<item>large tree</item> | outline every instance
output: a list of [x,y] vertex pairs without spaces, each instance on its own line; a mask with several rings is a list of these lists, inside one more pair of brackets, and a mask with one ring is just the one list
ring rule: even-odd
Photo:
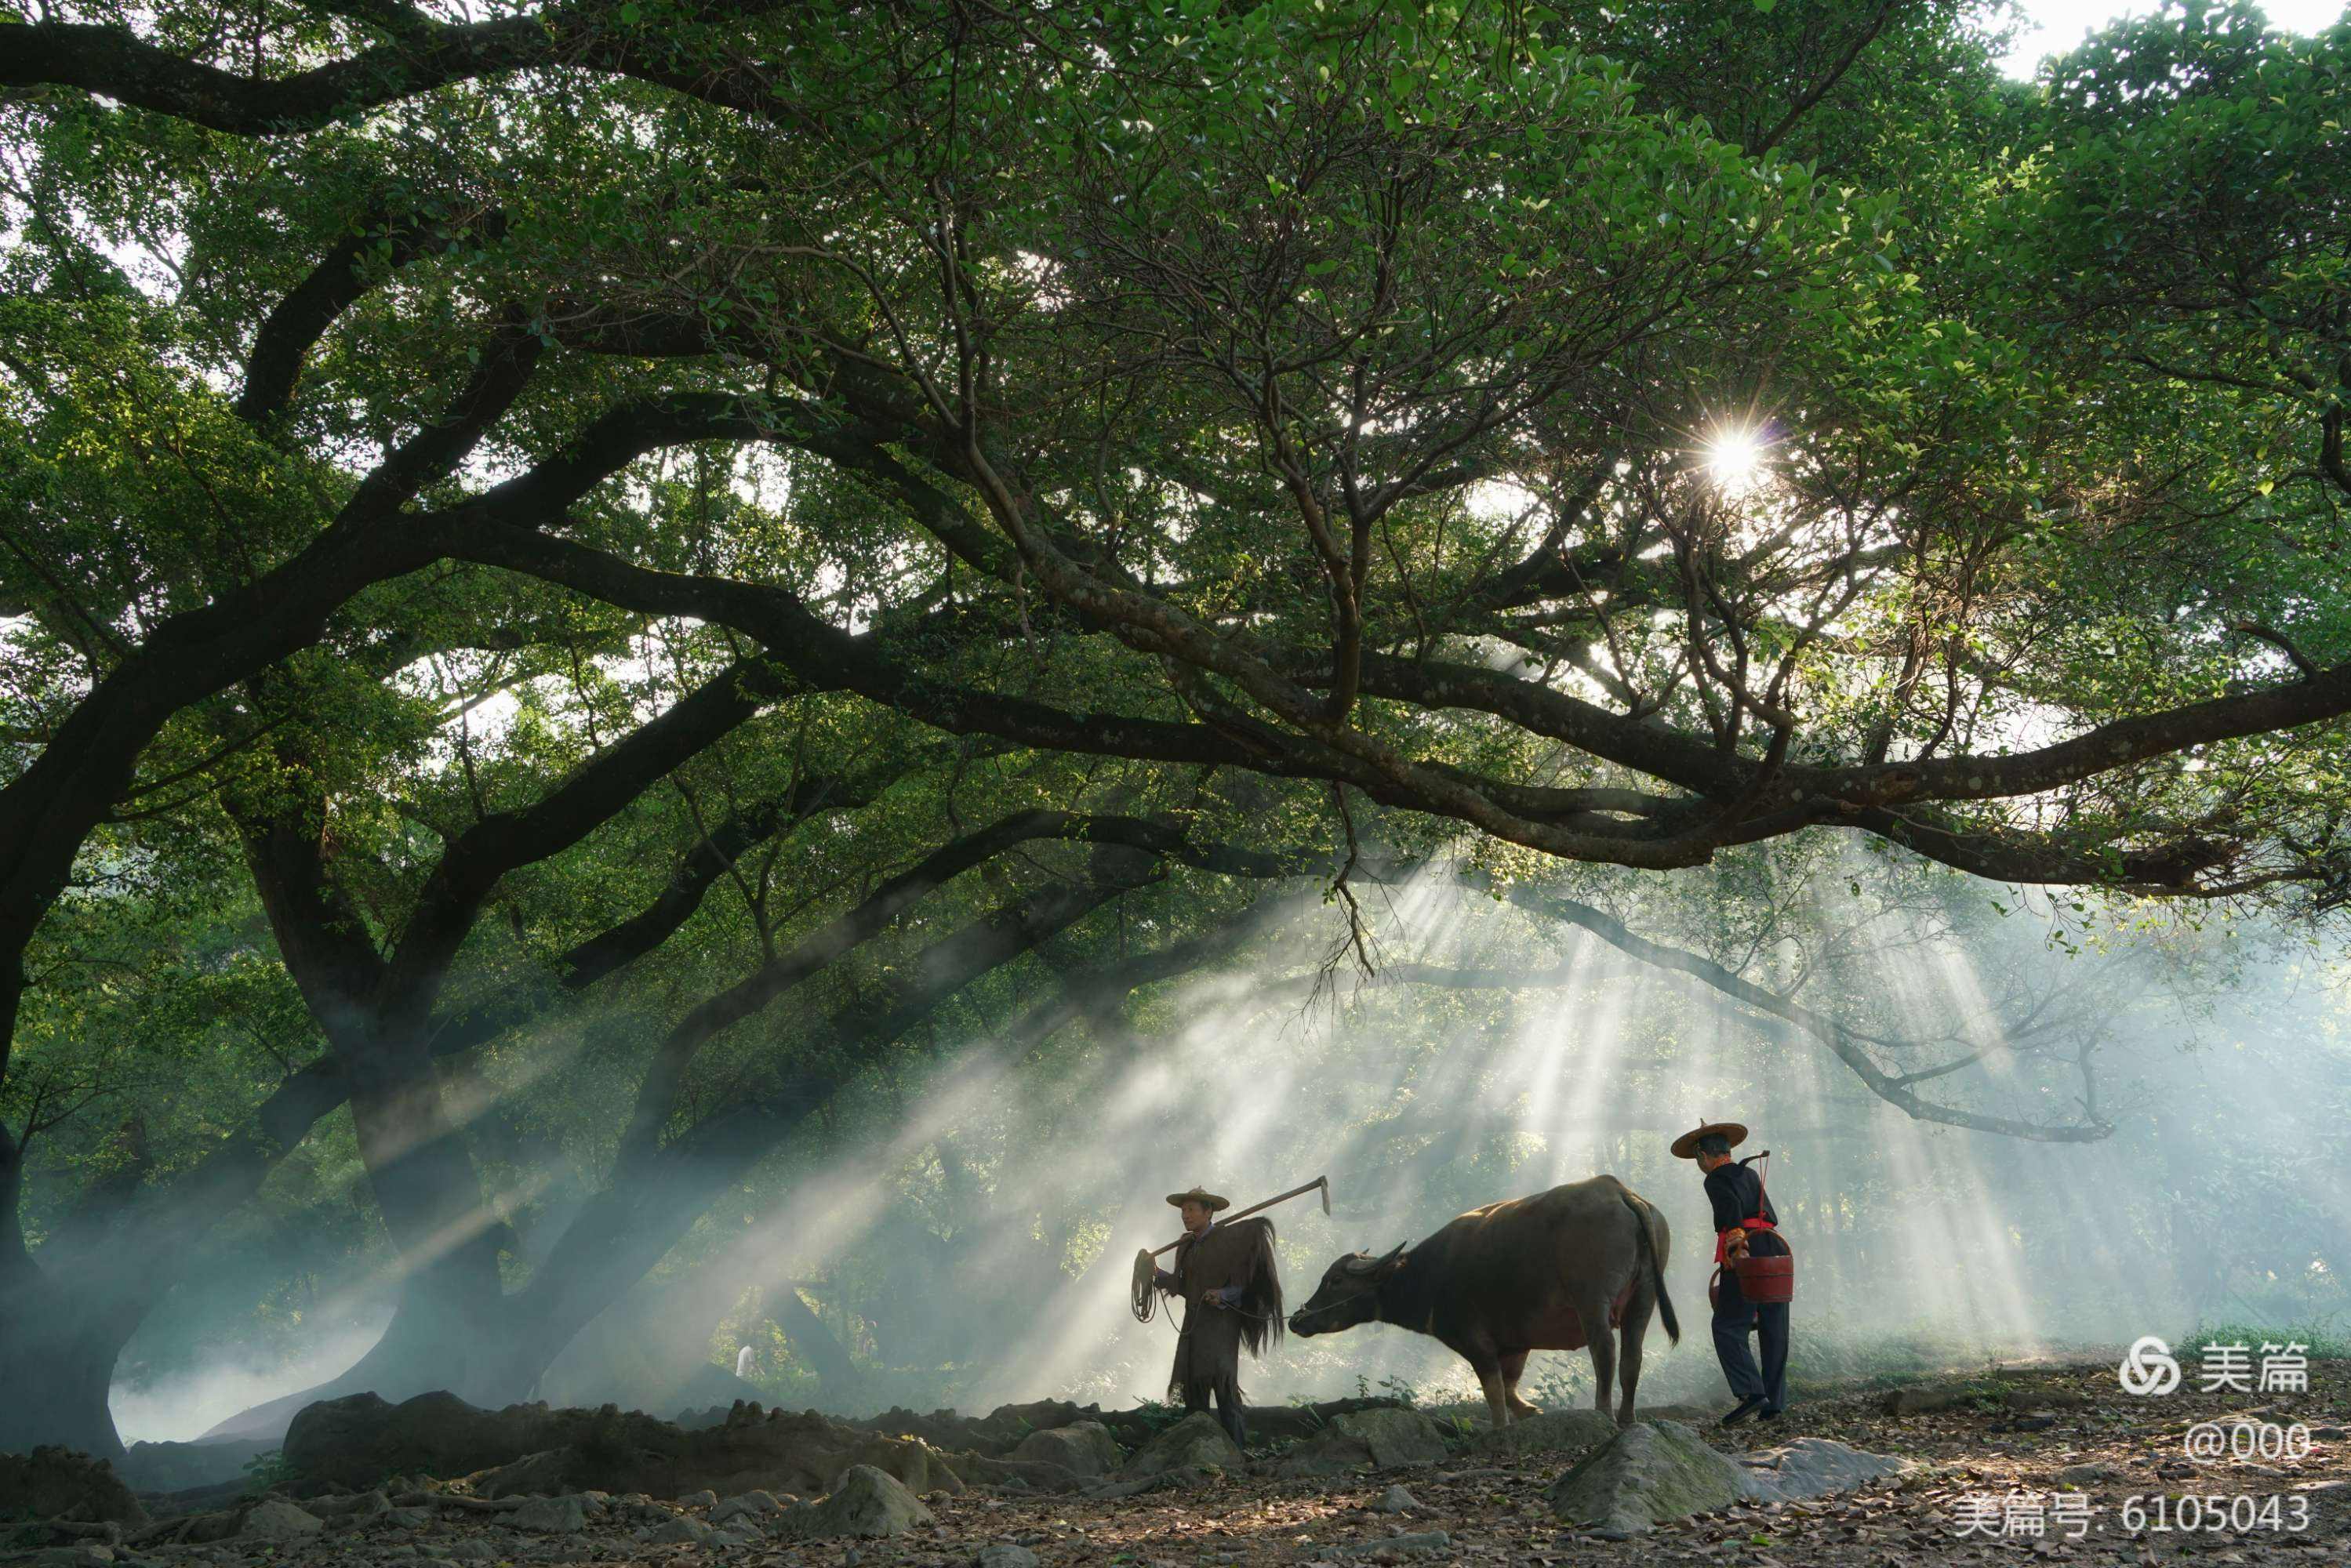
[[[1930,4],[1785,5],[1722,31],[1670,8],[1177,5],[1154,11],[607,3],[494,15],[269,2],[239,8],[52,6],[0,32],[8,120],[5,601],[8,764],[0,786],[0,1380],[66,1361],[90,1432],[110,1356],[176,1264],[127,1285],[18,1226],[26,1131],[51,1116],[13,1067],[27,987],[75,883],[186,822],[231,823],[326,1052],[289,1073],[207,1169],[143,1189],[175,1237],[242,1198],[318,1119],[350,1100],[380,1205],[439,1324],[507,1308],[442,1063],[536,1017],[537,998],[478,1000],[465,980],[517,873],[577,852],[711,751],[777,746],[773,704],[873,716],[905,757],[943,737],[1065,775],[1019,805],[1116,821],[1143,853],[1205,855],[1195,826],[1119,810],[1085,770],[1100,759],[1139,798],[1197,800],[1199,774],[1267,779],[1257,813],[1224,824],[1348,898],[1388,855],[1469,852],[1497,886],[1816,1038],[1905,1110],[1983,1126],[1917,1089],[1946,1075],[1722,964],[1659,942],[1559,882],[1568,867],[1687,871],[1807,835],[1854,834],[1986,879],[2335,910],[2351,883],[2342,806],[2351,645],[2342,580],[2341,37],[2290,43],[2228,10],[2137,24],[2081,52],[2037,92],[1995,86],[1975,14]],[[491,688],[611,671],[646,628],[689,649],[665,705],[626,736],[573,737],[502,785],[413,706],[435,660],[503,660]],[[687,893],[533,956],[539,988],[577,989],[650,949],[801,806],[773,789],[649,854]],[[650,1055],[622,1162],[692,1143],[678,1095],[693,1043]],[[358,833],[365,790],[441,777],[408,841]],[[970,840],[916,812],[911,858]],[[1992,1130],[2095,1136],[2096,1114]],[[97,1316],[62,1309],[77,1274],[113,1304]]]

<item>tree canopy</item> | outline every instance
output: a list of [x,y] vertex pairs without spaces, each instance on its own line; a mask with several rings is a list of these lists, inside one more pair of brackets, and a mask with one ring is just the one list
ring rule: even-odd
[[[2351,903],[2344,121],[2348,32],[2289,38],[2243,7],[2198,5],[2116,26],[2026,86],[1997,78],[1987,12],[1938,0],[1834,0],[1741,8],[1193,0],[1124,8],[594,0],[535,7],[246,0],[235,5],[43,5],[0,30],[7,245],[0,288],[0,1384],[70,1364],[90,1442],[114,1354],[217,1221],[344,1109],[373,1207],[410,1271],[402,1320],[354,1376],[465,1360],[470,1390],[518,1390],[726,1190],[892,1055],[990,1034],[1031,1051],[1075,1025],[1115,1045],[1131,996],[1253,945],[1323,898],[1341,916],[1323,960],[1383,968],[1360,897],[1427,868],[1711,989],[1913,1115],[2043,1141],[2104,1136],[2089,1046],[2022,995],[1994,1010],[2052,1069],[2021,1112],[1968,1098],[1980,1045],[1906,1033],[1790,915],[1807,879],[1861,891],[1851,846],[1885,852],[1877,898],[1933,930],[1970,880],[2331,918]],[[594,1128],[596,1177],[543,1237],[515,1232],[533,1169],[526,1088]],[[168,1113],[104,1119],[169,1081],[190,1091]],[[1717,903],[1695,924],[1663,892],[1697,876]]]

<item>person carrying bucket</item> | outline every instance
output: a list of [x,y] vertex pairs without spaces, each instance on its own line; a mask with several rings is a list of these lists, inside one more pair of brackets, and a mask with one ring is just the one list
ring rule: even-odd
[[[1717,1354],[1731,1393],[1740,1402],[1720,1419],[1723,1426],[1735,1425],[1759,1414],[1763,1421],[1778,1420],[1784,1408],[1793,1258],[1777,1230],[1777,1218],[1759,1175],[1729,1153],[1747,1137],[1748,1128],[1737,1123],[1701,1124],[1672,1143],[1671,1151],[1677,1158],[1695,1159],[1704,1175],[1704,1186],[1712,1207],[1718,1271],[1712,1325]],[[1761,1337],[1761,1370],[1747,1341],[1751,1333]]]

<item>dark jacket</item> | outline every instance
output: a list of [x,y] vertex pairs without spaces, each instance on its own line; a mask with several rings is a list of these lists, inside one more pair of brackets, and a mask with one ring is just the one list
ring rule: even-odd
[[[1704,1186],[1712,1207],[1713,1224],[1718,1239],[1717,1257],[1719,1261],[1728,1233],[1746,1228],[1741,1221],[1755,1217],[1777,1223],[1777,1215],[1771,1207],[1760,1177],[1750,1166],[1731,1163],[1719,1167],[1706,1176]],[[1749,1230],[1749,1251],[1751,1256],[1781,1256],[1790,1251],[1785,1243],[1770,1230]]]

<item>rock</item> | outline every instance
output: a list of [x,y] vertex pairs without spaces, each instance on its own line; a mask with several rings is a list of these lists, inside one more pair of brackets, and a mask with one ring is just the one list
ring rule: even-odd
[[774,1534],[792,1539],[870,1538],[897,1535],[915,1526],[934,1523],[934,1515],[904,1483],[883,1470],[862,1465],[850,1468],[831,1493],[813,1503],[788,1511],[775,1521]]
[[500,1521],[513,1529],[537,1533],[572,1534],[584,1531],[587,1524],[587,1509],[584,1500],[575,1494],[549,1498],[533,1498],[504,1514]]
[[1554,1513],[1563,1521],[1625,1536],[1645,1532],[1660,1521],[1725,1506],[1742,1498],[1760,1495],[1760,1486],[1740,1465],[1708,1446],[1694,1429],[1679,1422],[1662,1421],[1629,1427],[1557,1479],[1548,1494]]
[[676,1500],[684,1507],[706,1509],[716,1505],[718,1500],[717,1495],[710,1490],[701,1490],[681,1497]]
[[448,1542],[443,1548],[447,1557],[457,1562],[495,1562],[500,1553],[490,1542],[477,1538],[465,1538]]
[[1383,1408],[1343,1414],[1333,1418],[1323,1431],[1291,1448],[1274,1467],[1276,1476],[1288,1479],[1335,1474],[1368,1465],[1377,1469],[1427,1463],[1447,1457],[1447,1450],[1441,1429],[1428,1417],[1410,1409]]
[[657,1408],[701,1407],[710,1406],[731,1406],[747,1403],[756,1404],[761,1392],[757,1385],[735,1375],[729,1368],[706,1364],[697,1366],[682,1383],[674,1384],[657,1393],[648,1390],[650,1406]]
[[1519,1420],[1502,1428],[1485,1427],[1474,1433],[1468,1446],[1477,1455],[1520,1455],[1541,1451],[1583,1452],[1611,1440],[1619,1429],[1613,1416],[1589,1407],[1540,1413]]
[[[994,1410],[978,1425],[1000,1432],[1018,1435],[1012,1439],[1016,1443],[1035,1431],[1060,1428],[1087,1417],[1088,1413],[1071,1402],[1048,1400],[1019,1405],[1003,1405]],[[901,1430],[915,1430],[910,1422],[894,1428]]]
[[1383,1539],[1345,1544],[1333,1549],[1337,1554],[1343,1556],[1369,1556],[1385,1552],[1412,1553],[1430,1552],[1445,1550],[1451,1544],[1447,1531],[1436,1531],[1417,1533],[1405,1533]]
[[1981,1391],[1973,1387],[1948,1385],[1921,1385],[1891,1390],[1883,1396],[1880,1405],[1886,1415],[1897,1416],[1939,1411],[1980,1396]]
[[918,1495],[942,1491],[958,1495],[967,1488],[945,1454],[919,1437],[872,1437],[831,1457],[827,1464],[826,1490],[832,1490],[849,1469],[859,1467],[875,1469],[893,1477]]
[[1080,1478],[1091,1479],[1107,1475],[1117,1469],[1123,1459],[1123,1452],[1106,1427],[1095,1421],[1081,1421],[1031,1432],[1011,1450],[1011,1459],[1055,1464]]
[[561,1494],[568,1490],[569,1458],[567,1450],[550,1449],[529,1454],[493,1470],[471,1477],[474,1495],[492,1500],[511,1496],[546,1496]]
[[148,1516],[130,1490],[106,1462],[61,1447],[43,1446],[23,1456],[0,1454],[0,1517],[16,1514],[43,1519],[55,1518],[85,1521],[110,1521],[135,1526],[148,1523]]
[[[761,1488],[812,1493],[830,1490],[851,1466],[863,1464],[886,1470],[917,1491],[961,1491],[967,1480],[946,1453],[921,1439],[883,1435],[809,1412],[793,1416],[765,1412],[745,1401],[708,1429],[694,1431],[608,1405],[593,1411],[528,1405],[486,1412],[445,1394],[432,1394],[393,1406],[370,1394],[314,1405],[298,1413],[287,1438],[286,1461],[303,1479],[339,1487],[365,1486],[400,1469],[475,1478],[475,1494],[487,1498],[603,1491],[674,1498],[705,1492],[715,1499]],[[1017,1466],[1029,1482],[1065,1490],[1074,1479],[1057,1467]],[[934,1418],[931,1426],[949,1430],[952,1418]]]
[[225,1541],[235,1535],[241,1527],[242,1516],[237,1510],[223,1511],[207,1511],[187,1515],[175,1521],[168,1521],[143,1532],[139,1538],[142,1543],[193,1544]]
[[385,1492],[380,1489],[340,1497],[331,1495],[306,1500],[303,1505],[307,1511],[322,1520],[335,1520],[355,1522],[372,1519],[390,1511],[392,1507]]
[[26,1554],[11,1554],[7,1560],[17,1568],[106,1568],[120,1560],[112,1548],[98,1541],[80,1541],[68,1547],[47,1549]]
[[1370,1409],[1335,1416],[1331,1427],[1360,1441],[1368,1448],[1374,1467],[1383,1469],[1433,1462],[1447,1457],[1448,1449],[1443,1433],[1432,1419],[1414,1410],[1399,1409]]
[[1338,1475],[1369,1467],[1373,1463],[1368,1448],[1354,1438],[1328,1428],[1297,1444],[1271,1464],[1271,1474],[1283,1480]]
[[1050,1492],[1080,1490],[1089,1479],[1056,1462],[994,1457],[967,1450],[946,1456],[955,1472],[967,1486],[1007,1487],[1028,1491]]
[[1402,1513],[1408,1512],[1421,1506],[1412,1493],[1400,1484],[1391,1484],[1373,1506],[1375,1511],[1386,1513]]
[[2010,1409],[2038,1409],[2053,1410],[2081,1408],[2089,1405],[2089,1398],[2078,1390],[2045,1386],[2035,1389],[2015,1388],[2008,1390],[2002,1401]]
[[1119,1472],[1123,1482],[1148,1480],[1176,1472],[1237,1471],[1247,1464],[1246,1457],[1213,1416],[1206,1412],[1193,1412],[1153,1438],[1132,1457]]
[[[282,1455],[287,1467],[303,1479],[353,1489],[371,1486],[395,1471],[452,1477],[509,1465],[526,1456],[572,1447],[592,1447],[616,1455],[656,1440],[663,1432],[680,1441],[684,1434],[647,1416],[607,1406],[601,1410],[551,1410],[544,1405],[515,1405],[496,1411],[484,1410],[442,1390],[393,1405],[371,1393],[313,1404],[297,1413],[287,1429]],[[554,1480],[552,1470],[542,1467],[539,1481]]]
[[1039,1568],[1040,1561],[1036,1553],[1026,1547],[1011,1543],[997,1542],[981,1547],[975,1560],[975,1568]]
[[[1405,1401],[1390,1396],[1357,1397],[1304,1405],[1252,1406],[1249,1412],[1249,1429],[1253,1438],[1274,1443],[1302,1440],[1319,1434],[1339,1415],[1372,1408],[1409,1408]],[[1430,1406],[1422,1410],[1443,1424],[1447,1420],[1447,1413]],[[1123,1441],[1130,1441],[1114,1424],[1106,1422]]]
[[711,1510],[707,1518],[712,1524],[722,1524],[737,1518],[757,1518],[780,1511],[784,1505],[771,1493],[764,1490],[755,1490],[721,1500]]
[[[0,1522],[0,1546],[11,1542],[19,1548],[27,1548],[37,1544],[33,1538],[36,1532],[48,1539],[47,1544],[68,1550],[88,1542],[115,1549],[124,1547],[125,1533],[122,1525],[112,1521],[83,1521],[52,1519],[38,1521]],[[155,1533],[152,1527],[142,1533]]]
[[701,1544],[708,1542],[713,1534],[711,1528],[699,1520],[681,1515],[653,1528],[643,1538],[652,1544],[683,1543]]
[[1692,1425],[1711,1420],[1720,1414],[1720,1407],[1683,1402],[1671,1402],[1664,1404],[1636,1406],[1635,1418],[1642,1420],[1672,1420]]
[[1800,1437],[1784,1446],[1748,1452],[1738,1459],[1761,1489],[1758,1495],[1773,1500],[1792,1500],[1855,1488],[1879,1478],[1902,1476],[1912,1468],[1912,1461],[1856,1449],[1841,1442],[1815,1437]]
[[130,1445],[123,1458],[112,1467],[133,1492],[175,1492],[230,1483],[243,1484],[249,1479],[246,1467],[252,1460],[279,1448],[279,1439],[272,1438],[217,1439],[191,1442],[137,1442]]
[[288,1545],[307,1541],[323,1528],[320,1519],[291,1502],[274,1497],[265,1498],[245,1514],[235,1538],[240,1541]]
[[2049,1429],[2056,1426],[2059,1418],[2054,1415],[2047,1412],[2035,1412],[2017,1416],[2008,1427],[2008,1430],[2018,1432],[2027,1432]]

